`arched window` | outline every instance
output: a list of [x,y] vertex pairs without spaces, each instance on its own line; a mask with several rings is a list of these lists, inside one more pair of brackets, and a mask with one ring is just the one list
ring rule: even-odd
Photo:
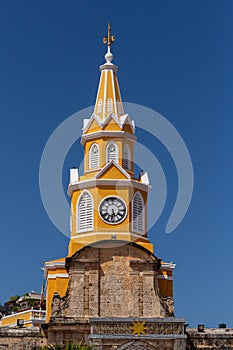
[[144,201],[142,196],[140,192],[136,192],[133,198],[132,209],[132,220],[133,218],[132,226],[132,230],[135,232],[143,234],[145,229],[144,226]]
[[130,168],[130,149],[128,145],[129,144],[125,144],[124,146],[123,153],[123,166],[124,168],[129,170]]
[[113,102],[112,98],[108,98],[107,103],[107,109],[108,113],[114,112],[113,111]]
[[76,212],[76,228],[77,232],[84,232],[93,230],[93,199],[91,195],[88,191],[84,190],[81,194],[77,203]]
[[122,104],[121,102],[117,101],[117,107],[119,115],[122,116],[123,115],[123,111]]
[[97,108],[97,112],[96,110],[97,114],[100,114],[102,109],[102,99],[100,99],[99,101],[98,99]]
[[90,169],[94,169],[99,167],[99,146],[95,143],[90,147],[89,158],[89,167]]
[[118,147],[114,142],[110,142],[107,144],[106,151],[106,163],[108,163],[112,161],[112,160],[116,160],[114,161],[118,162]]

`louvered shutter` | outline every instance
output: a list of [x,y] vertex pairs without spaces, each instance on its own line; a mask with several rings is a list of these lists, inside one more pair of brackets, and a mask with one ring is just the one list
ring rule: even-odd
[[90,149],[90,163],[89,165],[90,169],[94,169],[99,167],[99,146],[97,144],[93,144]]
[[124,146],[123,159],[123,167],[126,169],[130,169],[130,155],[129,157],[130,151],[128,145],[126,145]]
[[93,201],[92,197],[90,193],[86,191],[84,191],[81,195],[79,201],[78,200],[77,217],[77,231],[79,232],[83,232],[93,230]]
[[136,192],[133,199],[133,231],[139,233],[144,233],[144,202],[141,194],[139,193],[141,192]]
[[107,163],[111,162],[112,160],[116,160],[118,163],[118,152],[117,145],[114,143],[112,142],[107,145]]

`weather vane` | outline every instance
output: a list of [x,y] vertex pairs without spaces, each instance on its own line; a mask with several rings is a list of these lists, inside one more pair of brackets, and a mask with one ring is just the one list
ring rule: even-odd
[[109,49],[111,45],[115,40],[115,35],[111,35],[111,31],[110,22],[108,22],[108,35],[103,38],[103,43],[108,45],[108,47]]

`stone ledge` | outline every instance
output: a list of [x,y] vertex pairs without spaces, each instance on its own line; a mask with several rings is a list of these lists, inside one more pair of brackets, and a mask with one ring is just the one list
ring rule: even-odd
[[41,332],[39,327],[27,328],[11,327],[7,327],[0,327],[0,337],[35,337],[42,336]]
[[102,335],[95,334],[91,334],[89,337],[89,339],[114,339],[118,340],[118,339],[137,340],[152,340],[154,339],[159,340],[178,339],[185,339],[188,337],[185,335],[172,334],[166,335],[161,334],[159,335],[143,335],[137,336],[122,334],[124,335],[116,335],[104,334],[106,335],[100,334]]
[[92,323],[98,322],[96,323],[107,322],[126,322],[139,321],[137,320],[148,322],[168,323],[185,323],[186,321],[186,319],[182,318],[177,318],[169,317],[165,318],[153,317],[131,317],[123,318],[111,317],[113,318],[105,317],[101,317],[97,318],[93,317],[94,318],[89,317],[90,323],[94,322]]

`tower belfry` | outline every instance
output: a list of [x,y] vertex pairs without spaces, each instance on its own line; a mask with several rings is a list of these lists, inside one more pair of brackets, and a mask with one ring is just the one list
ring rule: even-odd
[[71,168],[68,191],[71,201],[71,229],[68,253],[67,257],[45,263],[45,276],[47,280],[46,302],[49,342],[54,344],[56,339],[63,342],[70,339],[92,343],[95,349],[135,349],[141,350],[152,349],[184,349],[184,320],[174,319],[173,298],[173,274],[174,264],[163,262],[155,256],[153,246],[148,237],[148,194],[150,189],[148,173],[144,173],[136,176],[134,172],[134,146],[137,141],[134,122],[128,114],[124,112],[118,81],[116,75],[118,68],[112,61],[111,45],[115,40],[108,23],[108,34],[102,41],[107,44],[106,62],[100,66],[100,79],[94,109],[90,118],[83,121],[81,143],[84,148],[84,173],[80,175],[77,169]]

